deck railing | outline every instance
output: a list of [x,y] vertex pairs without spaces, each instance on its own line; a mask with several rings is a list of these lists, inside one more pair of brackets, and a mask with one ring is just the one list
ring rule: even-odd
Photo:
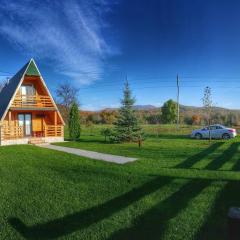
[[14,100],[12,106],[13,107],[30,107],[45,108],[49,108],[54,107],[50,97],[49,96],[33,95],[17,95]]
[[[19,139],[24,138],[24,129],[23,127],[13,126],[4,126],[0,127],[0,134],[1,140],[6,140]],[[35,136],[35,132],[32,132],[32,136],[29,137],[63,137],[64,135],[64,127],[60,125],[46,125],[40,135],[39,132]]]
[[12,127],[7,126],[3,126],[1,132],[1,137],[3,140],[16,139],[23,138],[24,136],[24,134],[23,127],[15,126],[10,126]]
[[46,125],[44,131],[44,136],[47,137],[59,137],[63,136],[63,126],[59,125]]

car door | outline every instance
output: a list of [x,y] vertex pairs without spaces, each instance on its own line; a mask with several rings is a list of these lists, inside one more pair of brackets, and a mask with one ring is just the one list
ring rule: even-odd
[[202,137],[204,138],[208,138],[209,136],[209,131],[207,126],[205,129],[204,127],[201,131]]
[[216,134],[217,134],[216,138],[222,138],[222,136],[224,132],[224,131],[223,127],[219,126],[216,126]]
[[218,131],[216,127],[217,126],[210,126],[211,136],[211,138],[218,138]]

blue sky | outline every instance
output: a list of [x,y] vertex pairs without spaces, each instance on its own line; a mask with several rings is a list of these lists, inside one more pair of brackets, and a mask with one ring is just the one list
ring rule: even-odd
[[28,0],[16,1],[0,0],[0,72],[0,80],[5,78],[4,73],[10,75],[15,72],[32,57],[36,60],[42,74],[53,93],[59,83],[68,81],[80,88],[79,100],[83,109],[95,110],[107,107],[117,107],[122,94],[123,84],[127,76],[138,104],[152,104],[158,106],[170,98],[176,99],[176,75],[179,74],[180,82],[180,100],[182,104],[201,106],[204,86],[211,86],[213,94],[213,101],[215,105],[231,108],[240,108],[239,94],[240,90],[240,2],[236,0],[146,0],[71,0],[67,1],[61,0]]

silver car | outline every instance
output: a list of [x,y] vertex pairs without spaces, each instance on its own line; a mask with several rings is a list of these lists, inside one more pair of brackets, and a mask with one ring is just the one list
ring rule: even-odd
[[[237,136],[237,132],[236,129],[230,128],[228,128],[222,125],[218,124],[214,125],[212,125],[210,126],[210,130],[211,138],[218,139],[228,139],[233,138]],[[203,127],[205,128],[194,130],[192,132],[191,137],[194,138],[198,139],[209,138],[209,128],[207,127]]]

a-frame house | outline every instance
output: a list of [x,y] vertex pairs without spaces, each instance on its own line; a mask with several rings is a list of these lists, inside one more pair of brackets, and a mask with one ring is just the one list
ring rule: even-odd
[[49,142],[58,142],[64,140],[64,122],[58,109],[40,73],[34,60],[32,58],[18,73],[9,80],[0,92],[0,145],[23,144]]

